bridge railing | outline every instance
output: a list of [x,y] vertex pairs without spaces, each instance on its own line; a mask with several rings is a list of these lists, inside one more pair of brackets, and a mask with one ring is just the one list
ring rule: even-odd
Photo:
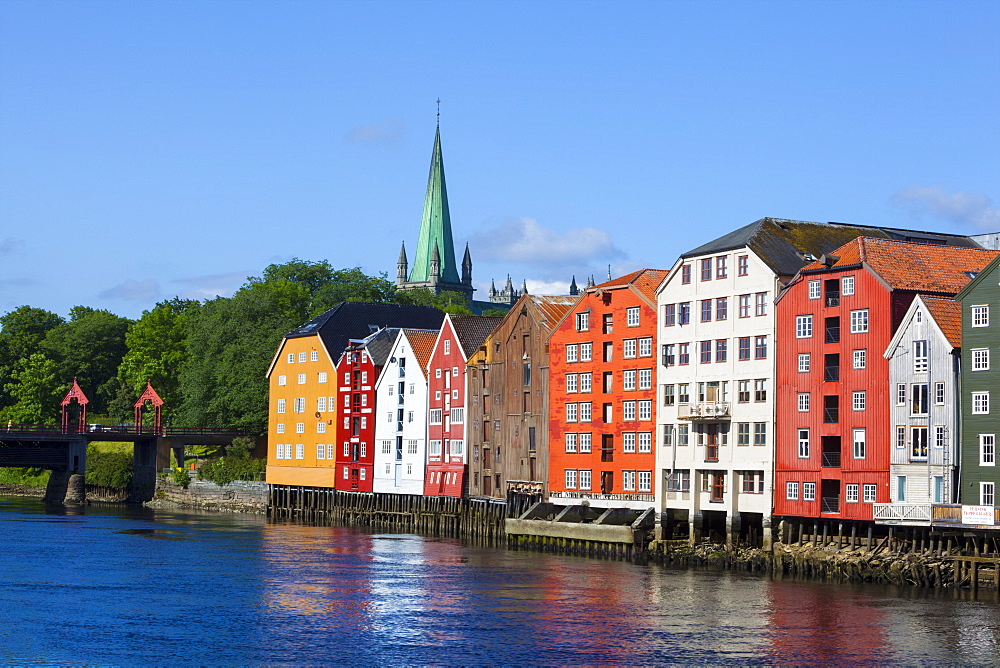
[[58,425],[19,424],[9,423],[5,425],[0,424],[0,435],[25,433],[32,434],[68,434],[91,433],[134,435],[165,436],[252,436],[248,430],[230,427],[161,427],[158,431],[151,426],[117,425],[104,425],[96,424],[88,425],[83,431],[72,427],[65,429]]

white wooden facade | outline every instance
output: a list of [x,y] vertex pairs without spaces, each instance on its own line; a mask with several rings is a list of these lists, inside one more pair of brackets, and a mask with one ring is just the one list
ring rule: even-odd
[[374,475],[373,492],[423,495],[427,431],[428,389],[425,371],[414,355],[406,330],[400,330],[376,384]]

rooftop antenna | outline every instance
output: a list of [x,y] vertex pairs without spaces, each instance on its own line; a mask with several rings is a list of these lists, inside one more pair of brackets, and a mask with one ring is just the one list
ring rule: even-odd
[[608,267],[608,272],[607,277],[609,281],[612,279],[611,268],[611,264],[609,264]]

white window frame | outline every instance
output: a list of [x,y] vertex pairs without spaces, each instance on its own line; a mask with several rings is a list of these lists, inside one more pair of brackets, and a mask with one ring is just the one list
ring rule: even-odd
[[798,353],[798,373],[809,373],[811,366],[811,353]]
[[971,305],[971,327],[989,327],[989,304],[983,304],[981,305]]
[[980,457],[979,466],[996,467],[996,434],[979,434],[979,449]]
[[802,501],[815,501],[816,497],[816,482],[804,482],[802,486]]
[[990,351],[988,347],[983,349],[972,349],[972,371],[989,370],[990,368]]
[[855,276],[846,276],[841,278],[841,296],[850,296],[855,294]]
[[821,281],[817,279],[813,279],[808,281],[808,299],[812,300],[821,299]]
[[853,459],[858,460],[862,460],[866,459],[867,450],[866,435],[866,428],[856,428],[852,430],[852,449]]
[[852,394],[852,411],[866,411],[866,391],[854,391]]
[[867,333],[869,330],[869,314],[868,309],[858,309],[850,311],[850,333]]
[[990,394],[987,390],[982,392],[972,392],[972,414],[986,415],[990,413]]
[[627,307],[626,311],[627,327],[636,327],[640,325],[640,307],[636,306],[637,307]]
[[786,484],[786,500],[798,500],[798,494],[799,482],[787,481]]
[[852,351],[852,368],[856,370],[866,369],[866,349],[856,349]]
[[845,483],[845,503],[859,503],[859,483]]
[[796,338],[811,338],[813,333],[813,315],[796,315]]
[[797,398],[798,412],[809,412],[811,405],[811,394],[808,392],[801,392],[797,394]]

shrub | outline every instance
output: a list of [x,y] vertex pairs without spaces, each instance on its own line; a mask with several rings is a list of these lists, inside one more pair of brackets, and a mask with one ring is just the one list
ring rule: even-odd
[[129,489],[133,473],[132,463],[133,457],[131,452],[102,451],[92,444],[87,447],[87,462],[85,480],[87,484],[118,489]]
[[228,448],[225,456],[206,461],[198,468],[198,478],[210,481],[220,485],[224,485],[237,480],[259,480],[266,469],[266,459],[252,459],[252,452],[254,444],[250,438],[235,438]]

